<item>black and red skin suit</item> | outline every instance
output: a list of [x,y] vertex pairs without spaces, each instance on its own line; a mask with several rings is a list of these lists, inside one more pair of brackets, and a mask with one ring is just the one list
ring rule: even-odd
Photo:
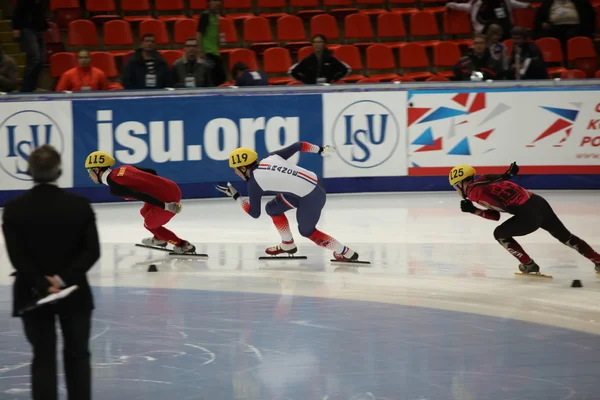
[[165,241],[175,246],[179,245],[184,241],[164,226],[176,215],[165,209],[165,203],[180,202],[182,195],[179,186],[171,180],[158,176],[155,170],[127,165],[113,168],[103,181],[108,185],[112,194],[130,200],[138,200],[145,203],[139,212],[144,219],[144,227],[154,234],[155,238]]
[[471,205],[460,204],[463,211],[470,212],[483,218],[498,221],[500,217],[500,212],[504,212],[514,215],[494,229],[494,236],[496,240],[524,265],[534,262],[513,237],[520,236],[525,236],[541,228],[545,230],[562,243],[576,250],[595,264],[597,271],[600,264],[600,255],[589,246],[585,241],[571,233],[559,219],[550,205],[544,198],[508,180],[502,175],[484,175],[467,184],[464,194],[468,200],[476,203],[487,209],[483,210]]

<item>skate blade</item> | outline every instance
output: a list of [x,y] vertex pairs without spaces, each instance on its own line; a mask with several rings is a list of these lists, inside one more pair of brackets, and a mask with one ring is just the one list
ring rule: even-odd
[[546,278],[553,279],[553,276],[539,273],[524,273],[519,271],[514,273],[515,275],[519,275],[523,276],[541,278]]
[[307,258],[308,257],[304,256],[284,255],[276,255],[272,256],[264,256],[257,258],[260,260],[306,260]]
[[368,265],[372,264],[368,261],[363,261],[357,260],[353,261],[349,260],[345,261],[340,261],[335,259],[331,259],[330,261],[335,264],[354,265]]
[[162,251],[168,252],[172,250],[167,249],[166,247],[152,246],[141,244],[135,244],[136,247],[140,247],[145,248]]
[[187,253],[182,253],[170,252],[169,255],[174,257],[185,258],[208,258],[208,256],[207,254]]

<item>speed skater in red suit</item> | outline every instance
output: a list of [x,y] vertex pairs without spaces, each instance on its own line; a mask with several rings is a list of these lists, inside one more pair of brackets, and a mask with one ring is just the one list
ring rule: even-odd
[[[596,272],[600,273],[600,255],[583,240],[569,231],[558,217],[548,202],[542,197],[508,180],[518,174],[519,168],[514,162],[504,174],[492,175],[485,175],[475,178],[476,172],[472,166],[466,165],[458,165],[450,171],[449,182],[463,199],[460,205],[463,212],[473,214],[483,218],[498,221],[502,212],[514,215],[494,229],[494,238],[520,262],[519,268],[522,273],[539,273],[540,268],[513,237],[529,235],[540,228],[546,231],[559,241],[569,247],[574,249],[595,264]],[[481,209],[475,206],[474,202],[486,209]]]
[[86,159],[85,165],[92,180],[98,184],[105,184],[110,188],[111,194],[130,200],[137,200],[145,203],[139,213],[144,217],[144,227],[154,235],[141,241],[146,246],[165,247],[169,244],[173,245],[173,251],[178,254],[195,253],[195,247],[187,241],[180,238],[170,230],[164,227],[173,217],[181,211],[181,191],[177,184],[172,181],[157,175],[155,170],[126,165],[111,169],[115,164],[115,159],[107,153],[97,151],[90,154]]

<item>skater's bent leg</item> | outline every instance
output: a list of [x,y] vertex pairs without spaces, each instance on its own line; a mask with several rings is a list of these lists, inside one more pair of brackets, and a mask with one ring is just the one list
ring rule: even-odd
[[273,222],[281,237],[282,243],[290,245],[293,244],[294,240],[290,229],[288,220],[284,213],[296,207],[294,199],[288,199],[283,195],[280,194],[266,204],[266,213],[271,216]]
[[293,244],[294,240],[290,229],[288,220],[284,213],[277,216],[272,216],[273,222],[281,237],[282,244]]
[[163,226],[170,221],[175,214],[165,210],[162,210],[157,207],[146,213],[144,223],[144,227],[152,233],[156,239],[168,242],[174,245],[180,244],[183,240],[174,233]]
[[524,236],[533,232],[538,229],[538,227],[535,219],[528,219],[518,216],[514,216],[509,219],[497,227],[494,231],[494,237],[503,247],[523,264],[528,264],[532,262],[532,260],[517,241],[512,237],[517,236]]

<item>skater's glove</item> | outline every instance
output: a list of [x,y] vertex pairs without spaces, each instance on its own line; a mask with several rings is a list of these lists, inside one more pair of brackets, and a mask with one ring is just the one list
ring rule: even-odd
[[327,145],[320,148],[318,155],[319,154],[324,157],[326,157],[333,153],[337,152],[336,151],[335,147]]
[[175,214],[177,214],[181,212],[182,206],[180,203],[176,202],[172,202],[168,203],[165,203],[164,209],[171,212]]
[[216,188],[217,190],[236,200],[240,195],[234,187],[228,181],[227,186],[218,185]]
[[507,171],[503,174],[503,179],[506,180],[510,179],[515,176],[519,173],[519,168],[516,162],[513,162],[509,167]]
[[464,199],[466,200],[462,200],[460,204],[461,210],[462,212],[469,213],[475,213],[476,209],[476,208],[470,200]]

